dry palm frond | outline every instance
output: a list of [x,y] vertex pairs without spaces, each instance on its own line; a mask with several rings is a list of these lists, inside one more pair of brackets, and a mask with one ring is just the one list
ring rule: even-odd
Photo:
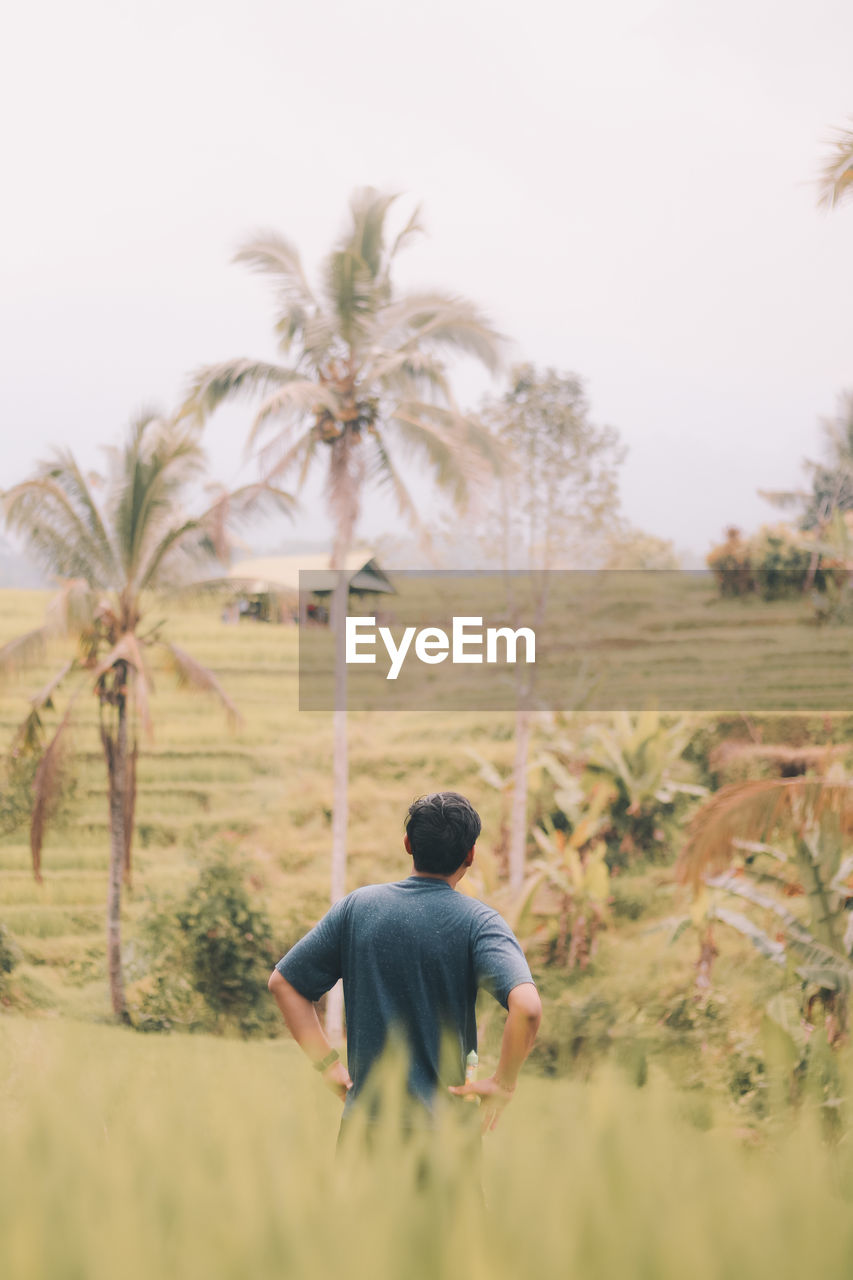
[[69,705],[58,727],[40,759],[33,782],[33,799],[30,828],[30,841],[33,870],[36,881],[42,884],[41,863],[41,854],[47,821],[58,797],[61,782],[66,736],[73,706],[73,700]]
[[228,696],[215,675],[210,669],[204,666],[178,646],[162,640],[157,643],[168,654],[168,663],[180,687],[189,687],[216,694],[224,706],[232,726],[236,726],[242,723],[242,718],[236,706]]
[[771,744],[736,741],[724,741],[712,751],[709,762],[713,770],[724,768],[732,761],[758,759],[774,762],[782,765],[810,767],[819,765],[840,756],[851,753],[853,747],[844,744],[826,745],[806,745],[795,747],[782,744]]
[[73,659],[65,664],[31,700],[31,705],[35,710],[52,709],[54,694],[63,681],[77,666],[77,662]]
[[812,777],[753,781],[733,784],[723,788],[694,814],[687,831],[687,841],[678,861],[679,879],[698,885],[705,876],[720,873],[731,861],[733,844],[735,840],[762,842],[775,832],[782,836],[798,835],[830,814],[835,814],[842,834],[853,833],[853,783],[828,783]]
[[245,485],[230,491],[221,486],[209,486],[217,494],[210,506],[198,519],[197,524],[211,550],[220,561],[226,561],[233,548],[232,530],[239,524],[269,510],[282,512],[292,515],[296,502],[292,495],[264,481]]
[[47,629],[43,626],[34,629],[6,643],[0,650],[0,675],[6,676],[15,674],[23,668],[39,662],[44,656],[47,640]]
[[122,662],[133,670],[132,685],[137,709],[146,734],[151,735],[151,722],[149,696],[151,681],[141,648],[135,635],[129,632],[124,634],[106,656],[98,665],[93,673],[96,688],[108,672]]

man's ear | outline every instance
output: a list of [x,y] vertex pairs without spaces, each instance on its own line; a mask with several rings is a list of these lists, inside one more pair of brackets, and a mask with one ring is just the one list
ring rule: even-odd
[[464,862],[465,867],[470,867],[474,860],[476,845],[473,845],[466,855]]
[[405,849],[409,856],[413,856],[410,841],[408,835],[404,835],[404,845]]

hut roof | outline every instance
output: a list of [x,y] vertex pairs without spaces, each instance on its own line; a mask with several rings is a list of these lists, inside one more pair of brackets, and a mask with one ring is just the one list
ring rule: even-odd
[[[298,594],[301,570],[303,587],[312,588],[312,577],[316,574],[317,590],[328,591],[329,556],[324,554],[301,554],[289,556],[259,557],[243,560],[231,566],[226,575],[227,580],[244,586],[253,593]],[[354,550],[345,559],[345,570],[350,576],[350,591],[394,593],[394,588],[369,549],[359,548]]]

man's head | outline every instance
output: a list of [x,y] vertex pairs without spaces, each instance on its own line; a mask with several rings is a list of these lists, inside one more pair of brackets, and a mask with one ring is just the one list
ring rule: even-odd
[[480,817],[466,798],[456,792],[445,791],[421,796],[410,807],[405,821],[406,845],[413,858],[415,871],[438,876],[451,876],[465,863],[481,832]]

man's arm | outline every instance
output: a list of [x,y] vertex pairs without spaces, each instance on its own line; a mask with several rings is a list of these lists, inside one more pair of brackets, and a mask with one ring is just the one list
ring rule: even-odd
[[[274,968],[267,986],[274,996],[287,1026],[294,1038],[313,1063],[321,1062],[331,1051],[331,1046],[321,1027],[314,1004],[299,993],[282,975],[278,970]],[[336,1060],[323,1073],[322,1080],[341,1100],[345,1099],[352,1084],[348,1071],[342,1061]]]
[[541,1000],[534,984],[527,982],[515,986],[509,993],[507,1000],[508,1014],[504,1029],[499,1062],[493,1076],[480,1081],[468,1082],[461,1086],[450,1086],[449,1091],[457,1095],[480,1096],[483,1113],[481,1128],[483,1132],[495,1128],[502,1112],[511,1100],[514,1093],[520,1068],[533,1047],[541,1020]]

